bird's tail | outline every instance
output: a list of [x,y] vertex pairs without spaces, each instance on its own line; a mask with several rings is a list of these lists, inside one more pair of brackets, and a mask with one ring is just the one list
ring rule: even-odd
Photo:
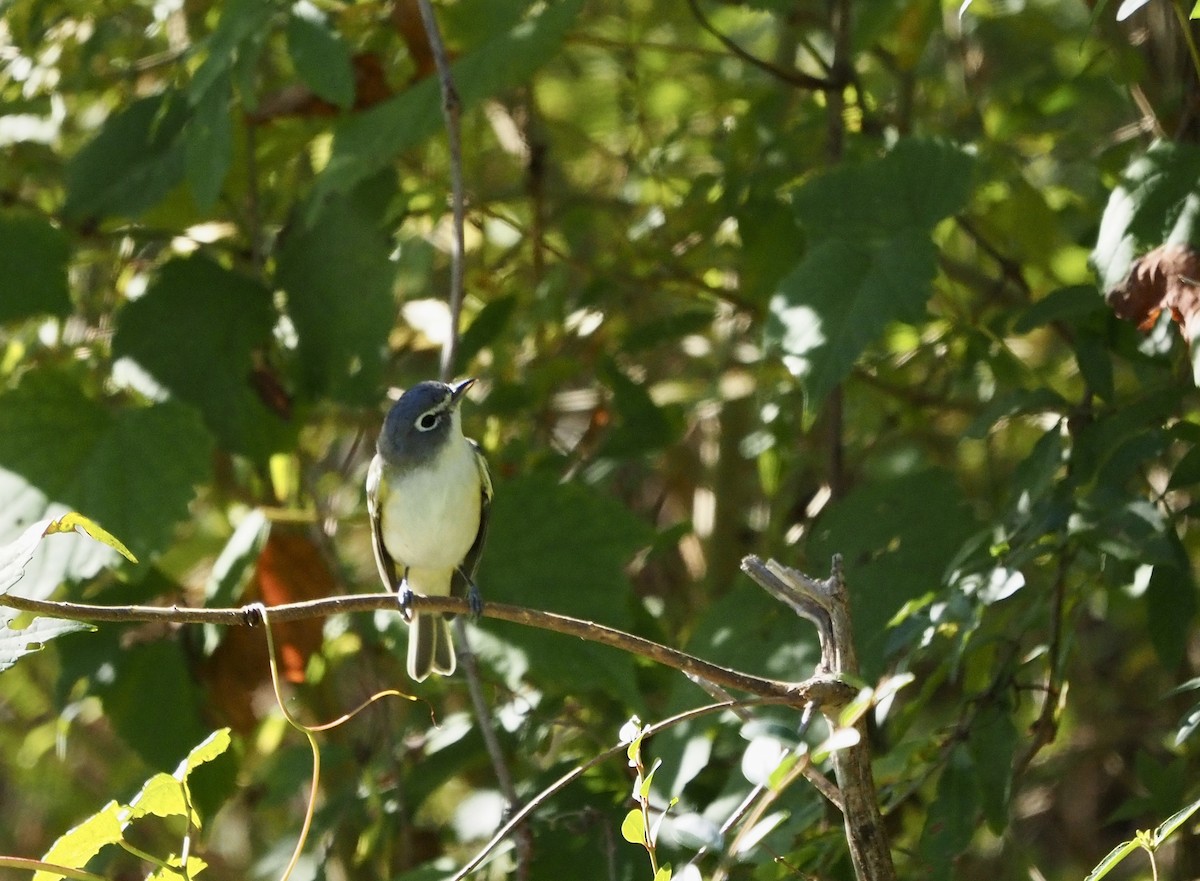
[[407,658],[407,668],[409,676],[416,681],[424,681],[433,671],[446,676],[452,674],[456,667],[456,657],[451,635],[449,620],[440,614],[414,614],[411,620]]

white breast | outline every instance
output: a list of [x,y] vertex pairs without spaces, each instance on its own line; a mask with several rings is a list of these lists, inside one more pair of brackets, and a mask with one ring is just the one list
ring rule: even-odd
[[479,525],[481,502],[480,479],[473,449],[461,435],[452,439],[430,465],[404,473],[389,491],[383,516],[383,543],[398,565],[410,567],[410,580],[414,589],[421,593],[448,593],[452,572],[461,562],[475,540]]

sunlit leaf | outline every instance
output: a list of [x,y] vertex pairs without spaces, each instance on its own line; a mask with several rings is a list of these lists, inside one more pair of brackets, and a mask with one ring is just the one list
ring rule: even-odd
[[11,667],[22,657],[41,650],[50,640],[68,633],[95,629],[90,625],[84,622],[38,617],[27,624],[18,628],[12,627],[13,619],[6,614],[0,614],[0,673]]
[[[104,847],[122,840],[122,831],[120,821],[120,806],[114,801],[110,801],[105,807],[59,837],[41,859],[47,862],[74,868],[82,868]],[[49,872],[39,871],[33,875],[33,881],[57,881],[59,876]]]
[[634,808],[627,813],[621,825],[621,833],[623,838],[630,843],[642,845],[646,844],[646,830],[643,816],[639,808]]

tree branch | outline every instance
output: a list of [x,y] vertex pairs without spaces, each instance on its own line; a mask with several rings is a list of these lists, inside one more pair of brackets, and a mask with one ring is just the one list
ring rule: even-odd
[[[772,595],[791,606],[798,614],[816,624],[821,643],[822,668],[832,678],[857,677],[858,665],[854,644],[848,593],[844,582],[841,557],[835,555],[830,578],[819,581],[774,561],[765,562],[751,555],[743,560],[742,569]],[[858,743],[833,752],[834,770],[841,793],[847,842],[858,881],[895,881],[896,876],[874,782],[865,716],[860,716],[853,725],[859,736]],[[836,713],[829,705],[820,707],[832,727],[837,724]]]
[[[787,682],[759,677],[717,665],[670,647],[593,622],[513,605],[487,602],[481,616],[552,631],[634,653],[680,671],[729,688],[800,707],[813,701],[834,712],[855,697],[856,689],[836,677],[818,675],[802,682]],[[197,608],[135,605],[111,606],[40,600],[8,594],[0,596],[0,606],[68,620],[91,622],[192,624],[202,623],[229,626],[258,626],[262,621],[255,604],[225,608]],[[395,594],[377,593],[334,597],[270,606],[270,617],[273,623],[319,618],[335,614],[397,609]],[[452,613],[470,615],[466,599],[417,595],[412,598],[412,610],[421,613]]]

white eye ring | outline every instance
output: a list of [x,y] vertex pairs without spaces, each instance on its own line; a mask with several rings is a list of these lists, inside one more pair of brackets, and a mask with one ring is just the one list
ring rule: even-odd
[[416,421],[416,426],[419,431],[429,431],[437,427],[441,419],[441,413],[434,411],[427,411]]

